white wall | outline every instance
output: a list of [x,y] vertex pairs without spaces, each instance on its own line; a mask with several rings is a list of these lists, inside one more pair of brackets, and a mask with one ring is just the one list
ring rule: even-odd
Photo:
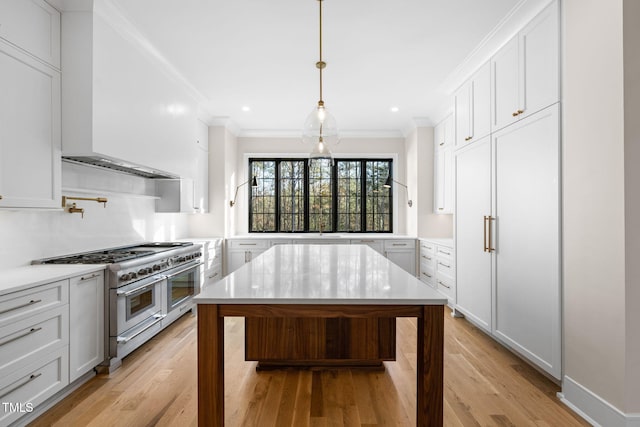
[[[188,214],[155,214],[155,200],[149,197],[116,195],[112,193],[151,194],[154,188],[145,179],[94,168],[63,163],[62,175],[63,187],[63,195],[86,197],[106,196],[108,200],[106,206],[90,201],[77,201],[77,206],[85,209],[84,218],[79,214],[57,211],[18,210],[14,211],[0,210],[0,235],[3,243],[0,247],[0,269],[28,265],[32,260],[60,255],[107,248],[145,241],[161,241],[187,237],[188,231]],[[100,189],[87,193],[68,190],[81,187]]]
[[[637,219],[640,210],[637,166],[640,155],[638,151],[638,99],[638,24],[640,8],[635,0],[566,0],[564,4],[563,155],[564,361],[563,393],[568,400],[602,425],[623,425],[623,415],[640,410],[640,339],[638,335],[638,315],[640,270],[637,264],[640,238]],[[625,12],[623,33],[623,3]],[[602,418],[607,413],[614,418]]]
[[[235,186],[247,180],[247,169],[246,154],[256,155],[260,153],[269,154],[301,154],[308,155],[312,147],[303,144],[300,138],[237,138],[236,166],[237,176],[228,175],[229,185],[229,197],[232,198]],[[368,155],[395,157],[394,166],[394,177],[401,182],[406,182],[406,172],[404,138],[345,138],[337,145],[331,148],[336,157],[342,154],[367,156]],[[247,233],[248,227],[247,202],[247,186],[243,186],[238,193],[238,203],[233,209],[230,227],[231,235]],[[407,204],[406,194],[402,188],[396,187],[394,192],[396,205],[393,213],[400,219],[394,226],[394,233],[403,234],[407,232],[405,219]]]
[[636,0],[624,0],[623,9],[624,63],[624,117],[625,127],[624,132],[625,210],[625,225],[626,277],[625,290],[626,338],[627,342],[625,372],[626,382],[624,412],[640,413],[640,309],[640,263],[636,262],[640,259],[640,194],[638,190],[640,185],[640,104],[640,25],[640,3]]

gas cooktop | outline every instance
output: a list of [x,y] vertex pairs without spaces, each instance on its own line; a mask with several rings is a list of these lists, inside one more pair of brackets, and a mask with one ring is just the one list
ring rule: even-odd
[[108,249],[45,259],[36,261],[36,263],[45,264],[112,264],[143,257],[180,247],[192,245],[194,243],[188,242],[150,242],[131,246]]

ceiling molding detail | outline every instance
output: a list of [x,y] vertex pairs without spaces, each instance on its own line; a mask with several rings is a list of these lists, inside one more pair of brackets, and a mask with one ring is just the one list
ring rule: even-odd
[[439,91],[447,95],[451,95],[455,91],[482,65],[486,62],[523,27],[549,4],[554,0],[520,0],[513,8],[498,24],[455,69],[438,88]]
[[[302,139],[302,132],[298,130],[264,130],[248,129],[246,130],[241,130],[237,136],[244,138],[297,138]],[[403,134],[399,131],[393,130],[348,130],[344,131],[340,131],[339,134],[340,139],[359,138],[369,138],[373,139],[382,138],[402,138]]]
[[166,72],[182,85],[200,105],[209,102],[208,98],[193,85],[151,42],[135,25],[117,5],[111,0],[103,0],[96,5],[93,9],[94,13],[104,19],[107,24],[124,39],[144,52],[149,58],[153,60]]
[[236,137],[242,136],[242,131],[235,121],[228,117],[214,116],[210,116],[209,120],[205,121],[209,126],[218,127],[224,127]]

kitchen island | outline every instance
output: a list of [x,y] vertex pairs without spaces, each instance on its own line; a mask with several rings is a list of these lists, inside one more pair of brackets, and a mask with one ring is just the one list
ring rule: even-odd
[[404,317],[417,317],[417,426],[442,425],[443,408],[443,307],[446,301],[440,294],[365,245],[282,245],[274,247],[215,284],[206,288],[194,299],[198,306],[198,419],[201,426],[224,426],[224,317],[231,316],[272,319],[376,319]]

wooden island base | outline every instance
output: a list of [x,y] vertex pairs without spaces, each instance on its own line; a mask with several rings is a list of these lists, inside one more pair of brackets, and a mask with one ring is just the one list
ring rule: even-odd
[[257,369],[262,370],[295,367],[299,368],[342,367],[384,370],[383,361],[394,361],[396,356],[396,319],[388,317],[376,318],[284,318],[250,317],[245,319],[245,361],[259,361]]

